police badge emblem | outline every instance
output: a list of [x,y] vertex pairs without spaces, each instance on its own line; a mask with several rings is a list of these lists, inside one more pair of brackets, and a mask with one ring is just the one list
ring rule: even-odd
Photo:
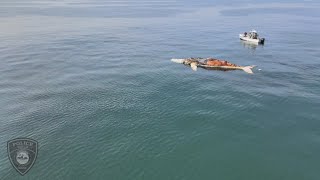
[[9,159],[12,165],[22,176],[26,174],[32,167],[34,164],[37,157],[38,149],[38,144],[35,140],[27,138],[16,138],[18,139],[14,139],[7,142],[7,148]]

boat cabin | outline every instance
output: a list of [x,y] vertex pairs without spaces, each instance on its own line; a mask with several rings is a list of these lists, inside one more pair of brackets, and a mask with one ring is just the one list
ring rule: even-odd
[[252,39],[258,39],[259,35],[258,35],[257,31],[253,30],[251,31],[247,34],[247,38],[248,37]]

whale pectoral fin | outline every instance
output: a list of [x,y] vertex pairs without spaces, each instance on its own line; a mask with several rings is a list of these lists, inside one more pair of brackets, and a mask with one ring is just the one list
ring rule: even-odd
[[197,63],[191,63],[190,65],[193,71],[197,71]]
[[252,74],[253,74],[252,68],[256,67],[254,65],[252,66],[246,66],[241,69],[247,73]]

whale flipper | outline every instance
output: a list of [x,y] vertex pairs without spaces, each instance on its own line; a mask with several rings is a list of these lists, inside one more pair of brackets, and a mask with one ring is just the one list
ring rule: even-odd
[[197,71],[197,63],[194,62],[190,64],[191,67],[193,71]]

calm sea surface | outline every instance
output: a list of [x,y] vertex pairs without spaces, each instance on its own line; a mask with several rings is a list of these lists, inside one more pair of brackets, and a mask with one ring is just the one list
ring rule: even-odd
[[[179,179],[260,180],[318,180],[320,163],[320,4],[316,1],[287,1],[245,0],[241,1],[177,0],[151,1],[137,0],[104,1],[68,0],[44,1],[2,0],[0,4],[0,180],[28,179],[33,180],[69,179],[168,180]],[[32,169],[24,176],[20,176],[10,164],[7,153],[7,141],[18,137],[28,137],[39,141],[39,156]],[[171,58],[192,57],[214,57],[228,60],[239,65],[258,65],[252,76],[241,71],[211,71],[200,69],[194,73],[189,67],[170,62]],[[266,40],[265,46],[254,46],[239,42],[238,34],[255,28]]]

